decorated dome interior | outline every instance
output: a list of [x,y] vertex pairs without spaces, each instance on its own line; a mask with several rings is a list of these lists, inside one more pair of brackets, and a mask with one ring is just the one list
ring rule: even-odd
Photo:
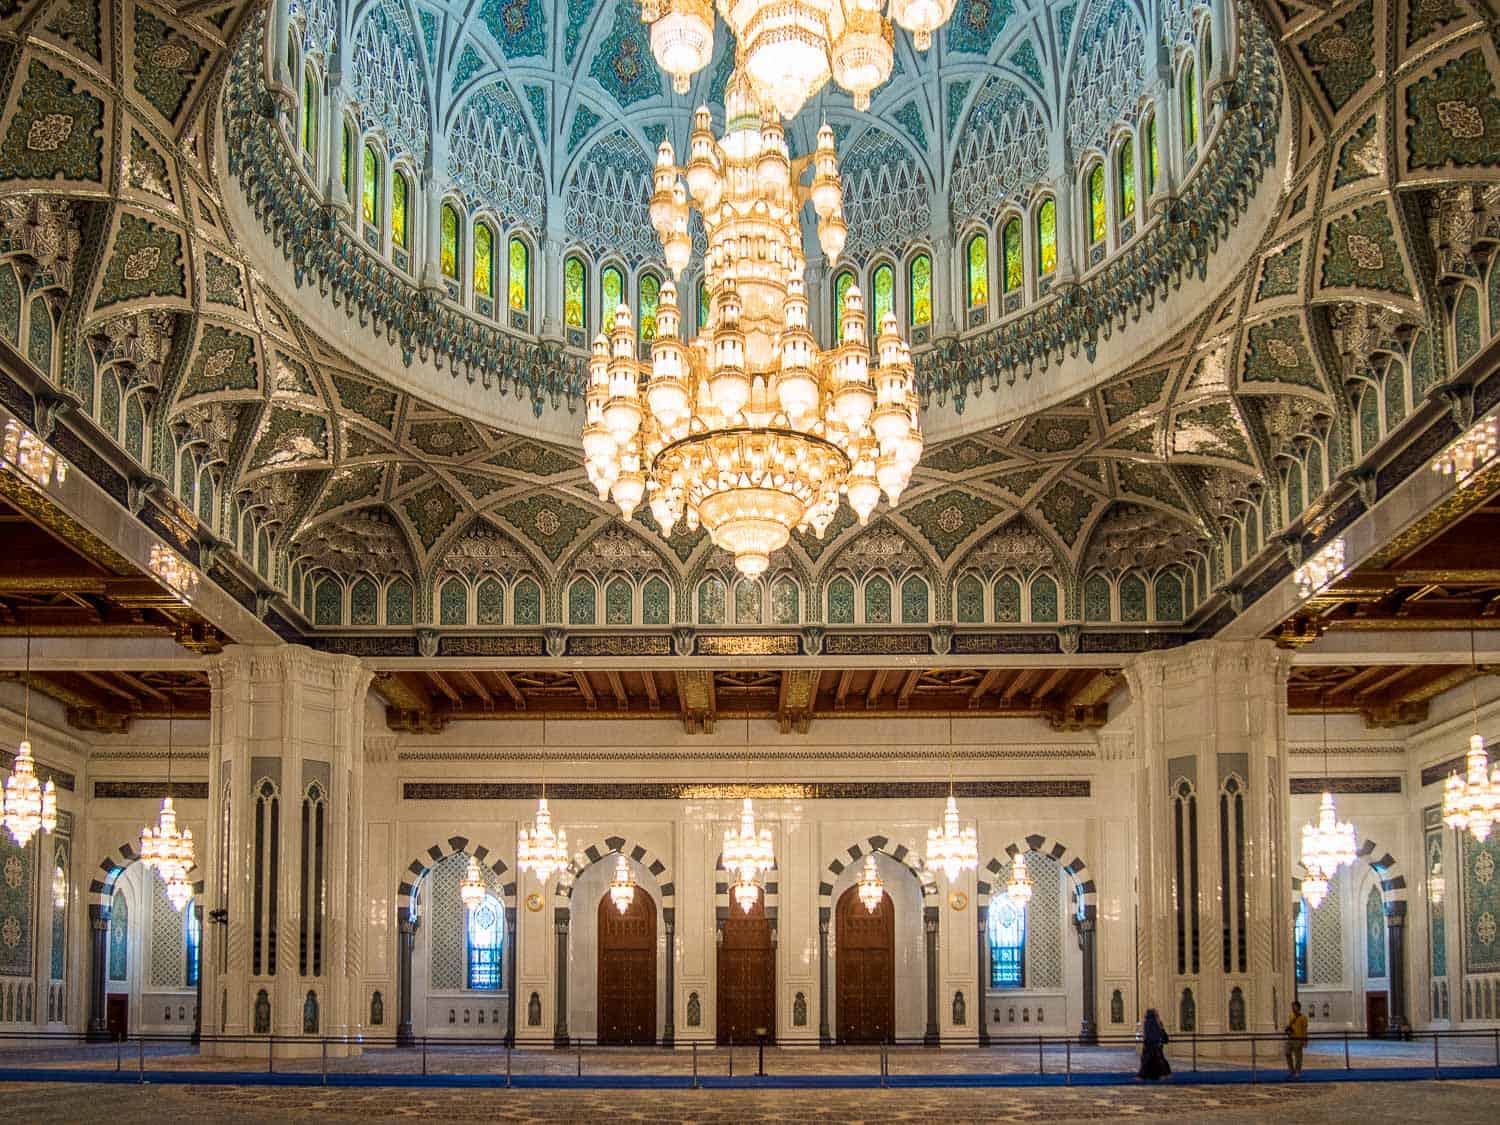
[[1129,651],[1218,630],[1341,526],[1425,462],[1413,429],[1447,408],[1463,416],[1466,372],[1500,325],[1500,275],[1489,251],[1500,239],[1500,64],[1480,0],[1356,0],[1339,4],[964,0],[925,56],[898,34],[897,72],[864,116],[827,92],[794,123],[793,148],[805,152],[823,116],[838,132],[852,234],[846,256],[820,273],[822,332],[831,332],[831,295],[847,278],[890,302],[914,345],[930,443],[906,496],[859,528],[845,510],[823,540],[797,536],[761,582],[744,582],[701,534],[660,539],[642,514],[624,524],[585,482],[577,446],[583,349],[605,301],[640,302],[665,275],[645,217],[645,177],[659,139],[683,146],[691,107],[723,89],[726,46],[683,98],[656,69],[633,4],[297,0],[160,7],[139,0],[22,0],[0,7],[10,57],[0,143],[0,337],[49,402],[50,422],[78,429],[73,462],[282,634],[356,652],[579,652],[624,641],[690,652],[731,630],[804,652]]

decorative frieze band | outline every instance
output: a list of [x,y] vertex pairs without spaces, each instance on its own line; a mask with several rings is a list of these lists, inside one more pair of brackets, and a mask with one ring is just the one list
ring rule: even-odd
[[1400,776],[1346,776],[1342,777],[1309,777],[1291,778],[1289,791],[1294,795],[1316,795],[1326,791],[1336,794],[1398,794],[1402,792],[1402,780]]
[[[720,784],[645,782],[641,783],[581,783],[548,784],[549,800],[737,800],[747,797],[765,800],[939,799],[949,794],[948,782],[808,782]],[[542,793],[540,782],[408,782],[403,785],[404,800],[536,800]],[[953,784],[954,795],[964,798],[1087,798],[1092,794],[1089,780],[1037,780],[961,782]]]
[[[1053,745],[1007,744],[970,748],[918,745],[897,747],[838,750],[783,750],[755,748],[755,759],[767,761],[841,762],[845,761],[894,761],[913,762],[936,758],[946,761],[1048,760],[1096,760],[1099,750],[1091,744],[1070,743]],[[398,761],[418,763],[561,762],[710,762],[739,761],[744,754],[737,749],[719,752],[701,749],[613,750],[587,748],[549,748],[545,753],[535,748],[476,751],[408,750],[396,754]]]
[[[128,780],[99,780],[94,783],[94,799],[159,799],[168,796],[169,787],[166,781]],[[177,799],[198,799],[207,800],[209,796],[209,783],[204,782],[173,782],[170,786],[170,795]]]

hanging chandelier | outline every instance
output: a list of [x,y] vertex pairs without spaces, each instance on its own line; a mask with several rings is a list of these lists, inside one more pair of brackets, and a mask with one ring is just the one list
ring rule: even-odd
[[1488,838],[1494,822],[1500,814],[1500,764],[1492,772],[1484,738],[1478,731],[1477,680],[1479,676],[1475,646],[1475,633],[1471,628],[1471,714],[1473,727],[1466,756],[1464,777],[1452,772],[1445,782],[1442,811],[1445,826],[1460,831],[1468,830],[1476,841],[1483,842]]
[[3,804],[3,823],[17,846],[23,848],[38,831],[53,832],[57,822],[57,806],[55,783],[50,777],[44,784],[38,780],[29,735],[30,664],[31,640],[28,628],[26,643],[26,663],[23,714],[23,737],[18,746],[11,769],[11,775],[5,782]]
[[[867,110],[872,91],[889,79],[894,61],[893,23],[910,32],[917,50],[928,50],[933,33],[947,22],[957,0],[800,0],[718,0],[718,10],[735,37],[737,60],[745,70],[760,101],[790,120],[831,78],[852,95],[856,111]],[[659,67],[673,76],[675,92],[688,93],[692,76],[708,64],[713,54],[713,13],[708,0],[641,0],[642,21],[651,24],[650,42]]]
[[724,830],[722,864],[726,870],[735,874],[737,883],[757,884],[761,876],[773,868],[775,864],[771,830],[766,826],[758,829],[752,799],[746,796],[743,800],[738,823]]
[[869,913],[874,913],[879,906],[884,896],[884,885],[877,866],[874,853],[870,853],[866,858],[865,863],[856,882],[857,893],[859,900]]
[[518,841],[518,867],[523,871],[532,871],[543,885],[556,873],[562,871],[568,863],[566,832],[560,829],[554,832],[547,798],[543,795],[539,800],[533,827],[520,830]]
[[960,828],[960,819],[954,795],[950,791],[944,814],[942,828],[929,828],[926,858],[927,866],[941,868],[950,883],[963,871],[976,869],[978,864],[977,835],[973,825]]
[[1454,478],[1459,487],[1465,486],[1476,471],[1495,457],[1500,445],[1500,425],[1494,417],[1476,423],[1441,451],[1431,462],[1431,469],[1441,475]]
[[3,437],[0,441],[0,462],[8,463],[40,488],[46,488],[55,483],[60,486],[65,482],[68,472],[68,464],[40,437],[14,420],[9,420],[6,424]]
[[183,911],[191,901],[193,897],[193,889],[185,874],[181,873],[174,873],[166,882],[165,892],[168,900],[173,909],[179,913]]
[[[1317,821],[1302,825],[1301,862],[1308,874],[1302,885],[1302,894],[1313,909],[1318,909],[1328,892],[1331,880],[1340,867],[1354,863],[1357,856],[1357,837],[1352,823],[1338,820],[1334,799],[1326,784],[1321,796]],[[1326,700],[1319,700],[1322,717],[1325,773],[1326,780],[1328,756]]]
[[627,912],[635,897],[636,885],[629,863],[623,854],[619,854],[613,876],[609,883],[609,893],[611,901],[621,915]]
[[739,906],[743,913],[750,914],[760,896],[762,888],[758,877],[737,876],[731,885],[731,894],[735,904]]
[[[144,827],[140,835],[140,861],[159,875],[171,893],[174,881],[187,886],[187,874],[195,865],[195,847],[191,829],[179,830],[172,794],[173,740],[173,714],[169,709],[168,722],[168,768],[167,791],[163,799],[157,824]],[[188,885],[187,899],[191,899],[191,889]],[[180,911],[183,907],[174,902],[174,906]]]
[[[818,238],[829,263],[837,259],[847,234],[833,133],[825,123],[814,156],[791,162],[781,124],[759,110],[745,72],[735,70],[726,93],[727,128],[721,142],[713,136],[708,108],[696,111],[688,165],[678,168],[670,142],[660,145],[650,212],[668,267],[678,276],[690,259],[689,207],[700,211],[707,238],[703,283],[710,298],[709,320],[695,340],[683,341],[676,284],[661,286],[651,361],[638,361],[630,311],[624,304],[613,312],[611,332],[593,342],[582,440],[588,477],[603,500],[612,497],[627,520],[644,501],[664,538],[683,519],[691,532],[701,525],[747,577],[760,576],[795,529],[823,535],[844,495],[861,524],[867,523],[883,492],[893,506],[907,485],[923,448],[911,354],[889,310],[878,327],[875,365],[867,342],[863,297],[853,285],[845,293],[839,342],[819,350],[811,333],[799,212],[809,198],[818,217]],[[800,181],[810,167],[814,173],[810,188]]]
[[1012,862],[1010,875],[1006,885],[1006,897],[1018,907],[1024,907],[1031,901],[1033,894],[1033,882],[1027,870],[1024,854],[1018,852]]
[[472,911],[478,908],[483,902],[487,892],[487,887],[476,856],[469,856],[465,873],[459,884],[459,897],[466,910]]

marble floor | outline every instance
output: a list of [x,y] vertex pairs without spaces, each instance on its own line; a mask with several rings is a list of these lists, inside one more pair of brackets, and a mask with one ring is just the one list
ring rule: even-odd
[[1440,1120],[1446,1125],[1487,1125],[1494,1121],[1500,1082],[1458,1081],[1197,1087],[1162,1087],[750,1091],[492,1090],[368,1088],[344,1089],[41,1084],[13,1083],[0,1087],[0,1121],[92,1121],[107,1118],[111,1125],[159,1125],[162,1120],[211,1120],[216,1123],[422,1119],[443,1121],[520,1120],[647,1122],[905,1122],[909,1121],[1090,1122],[1123,1119],[1148,1121],[1255,1122],[1281,1118],[1303,1125],[1339,1125]]

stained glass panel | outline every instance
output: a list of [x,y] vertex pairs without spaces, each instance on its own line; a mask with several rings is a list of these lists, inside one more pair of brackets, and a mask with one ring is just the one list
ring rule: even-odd
[[608,333],[612,328],[616,310],[623,301],[624,286],[622,274],[616,267],[608,266],[601,273],[602,301],[602,316],[601,331]]
[[1121,221],[1134,217],[1136,198],[1136,187],[1134,163],[1134,141],[1128,137],[1121,144],[1117,152],[1118,200]]
[[1036,219],[1039,271],[1040,276],[1048,275],[1055,271],[1057,259],[1056,222],[1056,205],[1054,199],[1048,198],[1043,202],[1038,210]]
[[874,272],[872,280],[874,300],[873,317],[871,323],[871,336],[878,335],[886,313],[894,313],[894,269],[888,264],[881,264]]
[[493,298],[494,293],[494,259],[493,248],[494,236],[490,227],[484,223],[478,223],[475,229],[474,264],[473,286],[476,295]]
[[876,575],[867,580],[864,589],[865,622],[875,624],[890,624],[892,614],[892,592],[890,582],[882,576]]
[[845,298],[848,291],[853,284],[854,278],[851,272],[845,271],[838,274],[835,279],[833,291],[834,303],[833,313],[834,321],[834,336],[836,341],[841,341],[843,336],[843,318]]
[[585,328],[586,300],[586,268],[582,260],[576,257],[570,257],[564,263],[564,318],[566,327],[581,330]]
[[1381,893],[1378,887],[1371,886],[1367,895],[1365,913],[1366,921],[1367,969],[1366,976],[1370,978],[1384,978],[1387,972],[1386,923]]
[[1148,194],[1154,194],[1159,174],[1159,156],[1156,121],[1153,115],[1148,121],[1146,128],[1147,179],[1146,186]]
[[347,197],[352,187],[351,179],[353,167],[354,134],[351,126],[346,121],[342,130],[342,145],[340,155],[340,182]]
[[317,143],[317,121],[318,105],[316,77],[312,69],[308,68],[304,75],[302,106],[301,143],[304,151],[315,152]]
[[513,604],[512,613],[513,623],[519,625],[540,625],[541,609],[541,593],[539,585],[531,578],[525,578],[516,584],[513,594]]
[[1004,258],[1003,289],[1007,293],[1020,291],[1024,283],[1024,263],[1020,219],[1013,217],[1005,225],[1002,232],[1002,247]]
[[398,170],[393,176],[392,225],[392,235],[394,244],[404,249],[409,249],[409,231],[410,183],[405,173]]
[[969,241],[966,255],[968,308],[984,308],[988,303],[988,249],[987,238],[982,234],[977,234]]
[[579,625],[594,625],[596,618],[596,592],[593,584],[588,578],[577,578],[569,589],[569,602],[568,619],[570,624]]
[[909,267],[910,305],[910,322],[912,326],[918,327],[930,324],[932,313],[931,272],[931,261],[928,255],[920,254],[913,259]]
[[364,222],[377,226],[380,222],[379,178],[381,163],[372,146],[366,145],[363,151],[362,164],[361,211]]
[[698,313],[697,328],[700,333],[706,332],[709,325],[710,315],[710,302],[708,289],[701,279],[697,284],[697,303]]
[[445,202],[442,206],[441,214],[440,261],[442,275],[456,280],[458,276],[459,241],[459,218],[456,209],[450,204]]
[[1184,148],[1191,148],[1197,141],[1199,125],[1199,115],[1195,72],[1193,66],[1190,62],[1184,69],[1182,77],[1183,133]]
[[529,310],[529,248],[523,240],[517,237],[511,237],[508,248],[508,257],[509,271],[508,282],[509,304],[512,309],[523,312]]
[[638,315],[639,337],[642,341],[648,342],[655,339],[657,334],[657,313],[660,291],[660,280],[650,272],[641,275],[639,287],[639,310]]
[[1105,172],[1102,164],[1096,164],[1090,174],[1088,184],[1088,198],[1090,225],[1090,242],[1095,243],[1103,241],[1107,233],[1107,210],[1105,192]]

